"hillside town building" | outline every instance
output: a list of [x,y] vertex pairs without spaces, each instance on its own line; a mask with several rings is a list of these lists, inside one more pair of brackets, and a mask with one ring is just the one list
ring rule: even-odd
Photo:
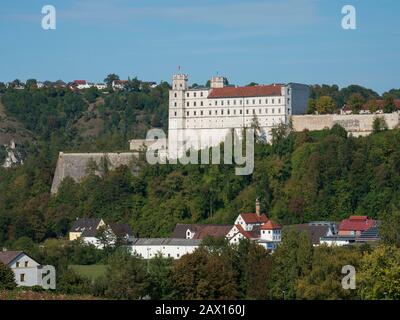
[[36,261],[25,253],[21,251],[4,251],[0,253],[0,262],[9,267],[13,271],[15,279],[17,286],[25,286],[29,287],[42,285],[42,274],[41,270],[42,266]]

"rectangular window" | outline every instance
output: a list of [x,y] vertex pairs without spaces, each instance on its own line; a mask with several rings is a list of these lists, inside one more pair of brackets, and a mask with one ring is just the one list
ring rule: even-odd
[[215,104],[216,107],[218,104],[216,99]]
[[234,99],[233,104],[236,105],[236,100],[235,101]]
[[249,110],[247,108],[246,110],[246,114],[249,114]]
[[194,102],[193,105],[196,106],[196,102]]
[[234,115],[236,115],[236,109],[234,109]]
[[263,103],[262,102],[260,98],[259,100],[259,104]]
[[175,108],[177,105],[177,103],[175,101],[174,104]]
[[25,261],[25,267],[28,267],[28,261]]
[[272,104],[274,104],[274,99],[272,99]]
[[196,92],[194,92],[194,97],[196,97]]
[[189,111],[187,111],[187,116],[189,116]]
[[249,104],[249,100],[247,98],[246,102],[247,106]]
[[211,115],[211,109],[209,112],[209,115]]
[[215,115],[217,115],[218,114],[216,109],[215,111]]
[[227,113],[229,116],[230,114],[230,110],[228,108]]
[[253,116],[255,113],[255,109],[251,110],[253,111]]
[[200,105],[203,106],[203,101],[202,102],[201,100]]
[[259,113],[260,115],[262,111],[260,110],[262,109],[259,109]]
[[221,115],[223,115],[224,114],[224,110],[222,109],[221,111]]
[[201,97],[203,97],[203,92],[200,93]]
[[187,102],[187,107],[189,107],[189,102]]
[[187,97],[189,97],[189,93],[187,93]]
[[274,108],[272,108],[272,113],[274,113]]
[[177,97],[177,93],[174,93],[174,97],[176,98]]
[[221,102],[221,106],[223,106],[224,105],[224,101],[222,100]]
[[196,111],[194,111],[194,116],[196,116]]
[[177,112],[174,112],[174,116],[177,116]]
[[16,267],[19,268],[20,264],[19,262],[16,262]]
[[268,99],[265,99],[265,103],[268,104]]
[[20,274],[20,282],[25,282],[25,274]]
[[203,115],[203,111],[201,111],[201,115]]
[[242,110],[240,108],[240,114],[242,114]]
[[252,100],[253,106],[255,103],[255,99]]

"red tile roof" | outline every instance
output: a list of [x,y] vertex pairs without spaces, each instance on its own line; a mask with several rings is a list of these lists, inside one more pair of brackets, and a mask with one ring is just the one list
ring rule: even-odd
[[74,80],[74,84],[78,84],[76,85],[82,84],[86,84],[86,80]]
[[247,97],[271,96],[280,96],[282,95],[281,91],[282,85],[261,85],[257,86],[235,87],[213,88],[210,93],[207,98],[224,98]]
[[372,227],[376,224],[375,220],[370,219],[369,220],[367,216],[351,216],[349,217],[351,218],[342,220],[342,221],[339,226],[339,231],[363,231],[367,230]]
[[265,214],[261,214],[259,217],[257,214],[253,213],[244,213],[240,214],[242,218],[246,223],[247,224],[264,223],[268,222],[268,219],[266,215]]
[[239,231],[239,233],[241,233],[245,238],[250,239],[252,238],[251,234],[247,231],[243,229],[244,228],[240,225],[239,224],[235,225],[236,227]]
[[281,229],[281,226],[270,220],[269,221],[261,226],[261,230],[268,230]]

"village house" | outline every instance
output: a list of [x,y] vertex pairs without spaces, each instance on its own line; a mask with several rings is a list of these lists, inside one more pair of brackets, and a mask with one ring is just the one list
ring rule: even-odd
[[131,253],[140,256],[145,259],[149,259],[153,258],[158,255],[167,258],[180,259],[183,255],[193,253],[200,245],[202,241],[201,239],[186,239],[164,238],[139,238],[134,240],[132,244],[129,247]]
[[18,286],[25,286],[29,287],[42,285],[42,275],[41,270],[42,266],[36,261],[23,252],[21,251],[4,251],[0,253],[0,262],[9,267],[13,272],[15,277],[15,281]]
[[325,244],[329,246],[344,246],[351,245],[357,243],[375,242],[380,240],[378,229],[378,223],[376,220],[370,219],[366,216],[350,216],[349,218],[341,221],[339,225],[337,234],[323,236],[319,239],[321,244]]
[[75,221],[69,233],[69,240],[72,241],[79,239],[81,239],[84,243],[92,245],[99,249],[103,249],[104,245],[102,238],[107,239],[108,245],[115,245],[118,241],[122,244],[127,244],[133,241],[133,233],[129,225],[125,224],[116,224],[114,223],[106,224],[103,219],[95,218],[82,218]]

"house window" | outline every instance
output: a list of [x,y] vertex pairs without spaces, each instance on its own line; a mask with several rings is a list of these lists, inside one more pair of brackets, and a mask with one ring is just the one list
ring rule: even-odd
[[20,274],[20,282],[25,282],[25,274]]
[[249,114],[249,110],[247,108],[246,113],[247,114]]
[[224,110],[222,109],[221,111],[221,115],[223,115],[224,114]]
[[189,93],[187,93],[187,97],[189,97]]
[[177,93],[174,93],[174,97],[176,98],[177,97]]
[[203,92],[200,93],[201,97],[203,97]]
[[187,102],[187,106],[189,107],[189,102]]
[[196,97],[196,92],[194,92],[194,97]]
[[25,261],[24,265],[25,263],[25,267],[28,267],[28,261]]
[[227,113],[229,116],[230,114],[230,110],[228,108]]
[[265,99],[265,103],[268,104],[268,99]]
[[235,101],[234,99],[233,104],[236,105],[236,100]]
[[177,112],[174,112],[174,116],[177,116]]
[[253,114],[255,114],[255,109],[251,110],[253,111]]
[[218,103],[216,99],[215,104],[216,107]]
[[202,102],[201,100],[200,105],[203,106],[203,101]]
[[196,116],[196,111],[194,111],[194,116]]
[[203,111],[201,111],[201,115],[203,115]]
[[211,115],[211,109],[209,112],[209,115]]
[[20,263],[18,262],[16,262],[16,267],[19,268],[20,267]]
[[180,256],[180,254],[178,252],[177,255],[178,259]]
[[177,105],[177,103],[175,101],[174,104],[175,108]]
[[196,102],[194,102],[193,105],[196,106]]
[[259,100],[259,104],[263,103],[262,102],[260,98]]
[[218,113],[216,109],[215,112],[216,116]]
[[255,103],[255,99],[252,100],[253,106]]
[[189,116],[189,111],[187,111],[187,116]]
[[272,99],[272,104],[274,104],[274,99]]

